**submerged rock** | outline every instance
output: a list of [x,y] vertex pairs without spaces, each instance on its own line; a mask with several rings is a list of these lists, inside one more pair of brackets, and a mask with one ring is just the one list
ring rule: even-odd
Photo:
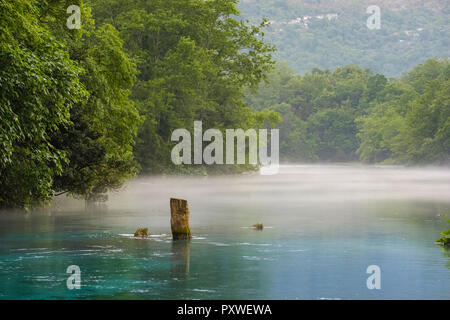
[[173,240],[191,240],[191,233],[189,225],[189,217],[190,213],[188,204],[186,200],[170,198],[171,220],[171,227],[173,238]]
[[257,230],[263,230],[264,227],[262,223],[256,223],[258,224],[253,224],[255,225],[251,226]]
[[140,228],[134,233],[134,237],[142,237],[142,238],[150,236],[149,235],[149,229],[147,228]]

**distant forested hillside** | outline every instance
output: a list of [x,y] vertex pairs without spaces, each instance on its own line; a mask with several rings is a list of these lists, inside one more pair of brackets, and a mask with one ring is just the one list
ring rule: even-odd
[[[278,60],[286,60],[295,71],[301,73],[316,68],[333,68],[348,64],[355,64],[390,77],[397,76],[430,58],[444,58],[449,56],[450,0],[369,0],[242,0],[240,6],[243,18],[256,22],[265,17],[271,21],[271,26],[265,30],[265,39],[277,45],[278,51],[274,57]],[[381,10],[381,30],[368,30],[366,23],[369,16],[365,10],[371,5],[378,5]]]

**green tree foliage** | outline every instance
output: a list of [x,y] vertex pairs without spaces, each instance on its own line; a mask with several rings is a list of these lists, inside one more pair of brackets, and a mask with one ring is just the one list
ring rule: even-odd
[[[313,69],[304,75],[298,75],[284,63],[278,63],[274,70],[271,58],[274,47],[264,42],[267,19],[255,25],[240,17],[236,0],[88,0],[85,6],[82,0],[0,0],[0,187],[0,207],[28,207],[48,202],[55,193],[67,193],[87,199],[96,199],[110,189],[118,188],[141,168],[143,173],[205,172],[217,166],[173,166],[170,156],[172,147],[171,134],[177,128],[193,129],[194,120],[202,120],[204,128],[259,128],[277,125],[281,130],[281,157],[290,161],[353,161],[419,164],[429,163],[446,164],[450,162],[450,69],[448,60],[431,59],[398,79],[388,79],[383,75],[350,64],[333,70],[314,68],[321,63],[311,63],[307,55],[310,51],[334,66],[338,60],[329,50],[320,50],[313,30],[341,36],[337,44],[358,41],[351,33],[341,34],[333,29],[331,20],[311,21],[310,29],[301,34],[303,53],[284,42],[280,42],[283,52],[296,51],[295,67]],[[69,30],[66,25],[69,5],[79,5],[82,13],[82,29]],[[250,168],[239,166],[220,166],[221,170],[232,172]],[[292,8],[289,3],[279,4],[277,14]],[[350,61],[358,61],[356,51],[346,51]],[[380,61],[367,54],[367,61],[379,65]],[[407,65],[416,60],[402,57]],[[374,37],[371,41],[380,44],[381,38]],[[309,1],[309,10],[318,3]],[[346,28],[359,28],[350,23]],[[394,70],[388,66],[388,74]]]
[[352,65],[339,68],[332,72],[328,70],[315,69],[303,76],[294,75],[293,71],[288,69],[284,63],[279,63],[276,68],[268,77],[268,83],[262,84],[258,93],[248,95],[247,100],[252,107],[258,110],[264,108],[280,112],[284,122],[279,125],[280,131],[280,155],[284,161],[348,161],[357,159],[356,152],[359,146],[359,140],[355,120],[358,115],[364,114],[369,102],[376,98],[373,92],[378,87],[384,87],[383,79],[378,75],[373,75],[368,71]]
[[354,110],[348,107],[335,108],[320,110],[308,119],[308,135],[312,141],[316,155],[320,160],[333,161],[344,161],[355,160],[355,151],[358,147],[359,142],[356,136],[357,130],[354,120],[355,120]]
[[[436,240],[437,243],[443,246],[447,246],[446,247],[450,246],[450,229],[441,232],[442,237]],[[450,223],[450,220],[445,220],[449,223]]]
[[[117,188],[128,178],[136,173],[137,169],[132,150],[140,118],[138,112],[129,96],[137,70],[122,48],[123,43],[114,27],[106,24],[96,27],[90,15],[90,9],[83,6],[82,1],[59,1],[55,0],[39,1],[12,0],[0,2],[1,33],[0,38],[0,82],[1,94],[0,141],[1,149],[0,170],[2,181],[0,189],[0,205],[4,207],[27,207],[40,204],[51,200],[55,192],[67,193],[89,199],[112,188]],[[66,11],[69,6],[74,4],[82,7],[82,30],[69,30],[66,25],[68,15]]]
[[[27,207],[51,200],[53,195],[67,193],[87,199],[96,199],[110,189],[117,188],[127,179],[137,173],[140,163],[143,173],[181,170],[170,163],[170,150],[175,143],[170,140],[172,131],[177,128],[191,128],[195,120],[202,120],[205,127],[224,129],[259,127],[274,124],[281,119],[275,111],[253,112],[244,102],[244,88],[255,88],[272,65],[271,56],[272,47],[264,43],[262,30],[268,22],[263,21],[255,27],[237,19],[236,1],[156,0],[113,1],[93,0],[84,5],[83,0],[7,0],[0,1],[0,71],[1,101],[0,136],[0,170],[2,181],[0,189],[0,207]],[[67,8],[74,4],[81,8],[81,29],[69,29],[66,24],[68,16]],[[234,172],[238,168],[226,168]],[[180,168],[189,171],[193,168]]]
[[385,96],[382,103],[376,104],[372,107],[368,115],[357,120],[360,128],[359,136],[362,141],[359,151],[362,160],[368,162],[379,162],[384,161],[411,164],[424,164],[428,163],[445,164],[450,163],[450,132],[449,128],[450,118],[449,74],[450,65],[448,60],[430,60],[425,63],[417,66],[403,78],[397,81],[393,81],[380,94]]
[[449,106],[449,61],[432,59],[416,67],[400,79],[387,80],[384,76],[351,65],[339,68],[333,72],[326,70],[314,69],[302,76],[296,75],[282,63],[269,75],[267,83],[262,84],[257,94],[248,93],[247,99],[250,105],[257,110],[266,109],[278,111],[282,116],[284,122],[280,124],[280,155],[284,161],[354,161],[359,160],[370,163],[437,164],[450,164],[449,123],[450,119]]
[[69,57],[63,46],[38,20],[38,10],[31,1],[19,0],[0,0],[0,154],[0,207],[10,206],[27,207],[49,201],[53,194],[52,185],[54,176],[61,174],[64,165],[67,161],[67,152],[63,149],[55,147],[51,142],[51,136],[59,134],[60,128],[69,125],[71,108],[83,101],[87,94],[79,80],[81,70]]
[[400,127],[399,135],[393,138],[394,142],[393,148],[394,156],[401,161],[408,163],[450,163],[450,64],[444,61],[442,73],[436,80],[432,80],[425,86],[424,93],[421,95],[410,104],[404,120],[404,125]]
[[136,174],[138,169],[132,151],[140,117],[134,104],[129,97],[137,72],[134,64],[123,50],[123,43],[117,30],[110,24],[96,26],[91,16],[89,7],[84,7],[82,2],[77,3],[82,9],[82,30],[71,30],[66,27],[66,9],[69,5],[74,4],[72,0],[60,1],[53,0],[47,7],[43,6],[41,19],[50,23],[51,28],[60,40],[64,42],[70,55],[84,70],[80,79],[90,94],[86,103],[75,105],[71,111],[71,125],[63,128],[59,134],[53,136],[52,142],[57,146],[67,150],[69,161],[64,167],[62,175],[55,177],[54,188],[56,192],[65,192],[88,199],[97,199],[98,195],[110,189],[118,188],[128,179]]
[[418,96],[414,89],[410,86],[401,81],[397,81],[393,80],[385,85],[382,89],[377,92],[375,102],[371,107],[367,114],[356,119],[358,127],[358,136],[361,140],[360,146],[357,152],[363,162],[371,163],[384,162],[393,162],[393,138],[399,134],[400,129],[403,125],[408,103]]
[[119,30],[126,48],[136,62],[139,70],[138,79],[133,89],[132,97],[137,103],[140,113],[145,119],[138,136],[135,153],[144,173],[169,172],[185,168],[172,166],[170,155],[174,144],[171,140],[171,133],[178,128],[193,129],[194,120],[202,120],[205,128],[246,128],[264,124],[267,120],[262,117],[265,113],[258,115],[247,108],[243,99],[245,87],[255,87],[264,76],[265,72],[271,67],[271,47],[265,44],[261,37],[266,21],[257,26],[250,26],[244,21],[238,21],[233,17],[240,14],[236,7],[236,1],[222,0],[201,1],[191,0],[118,0],[114,1],[91,0],[95,19],[101,23],[111,23]]

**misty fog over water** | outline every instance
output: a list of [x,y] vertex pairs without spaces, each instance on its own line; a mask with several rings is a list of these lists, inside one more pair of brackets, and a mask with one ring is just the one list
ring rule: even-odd
[[383,200],[404,200],[439,201],[450,202],[450,169],[434,168],[415,168],[376,166],[324,165],[283,165],[277,175],[261,175],[256,172],[242,175],[230,176],[194,177],[185,176],[181,177],[151,177],[137,179],[128,184],[124,191],[110,196],[110,206],[116,208],[146,208],[150,205],[147,197],[151,197],[151,203],[168,202],[160,197],[180,197],[185,198],[192,202],[207,205],[209,199],[230,205],[253,202],[254,206],[261,202],[265,206],[273,204],[275,209],[283,203],[322,202],[337,202]]
[[[450,212],[450,170],[446,168],[413,168],[378,166],[322,165],[287,165],[281,167],[278,175],[264,176],[257,172],[242,175],[198,177],[191,176],[145,177],[132,180],[119,192],[111,193],[105,208],[85,211],[83,202],[64,199],[56,201],[50,210],[28,214],[5,214],[0,217],[0,281],[2,288],[0,298],[109,298],[250,299],[337,299],[450,298],[450,255],[433,242],[446,227]],[[191,229],[194,239],[189,243],[171,241],[169,200],[172,196],[188,200],[191,212]],[[82,289],[76,292],[67,290],[65,269],[72,264],[79,265],[83,275]],[[369,290],[366,286],[366,268],[371,265],[379,265],[382,273],[382,290]],[[149,227],[150,239],[134,239],[132,235],[138,227]],[[265,224],[262,232],[249,227],[260,222]]]

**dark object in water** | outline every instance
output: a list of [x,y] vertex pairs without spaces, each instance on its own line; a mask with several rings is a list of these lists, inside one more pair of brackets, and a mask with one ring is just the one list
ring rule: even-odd
[[170,198],[171,220],[171,227],[173,238],[173,240],[191,240],[191,233],[189,225],[189,217],[190,213],[188,204],[186,200]]
[[436,243],[443,246],[447,247],[450,246],[450,238],[443,237],[441,238],[436,240]]
[[255,225],[251,226],[257,230],[263,230],[264,227],[262,223],[256,223],[258,224],[253,224]]
[[142,237],[142,238],[150,236],[149,235],[149,229],[147,228],[140,228],[134,233],[134,237]]

